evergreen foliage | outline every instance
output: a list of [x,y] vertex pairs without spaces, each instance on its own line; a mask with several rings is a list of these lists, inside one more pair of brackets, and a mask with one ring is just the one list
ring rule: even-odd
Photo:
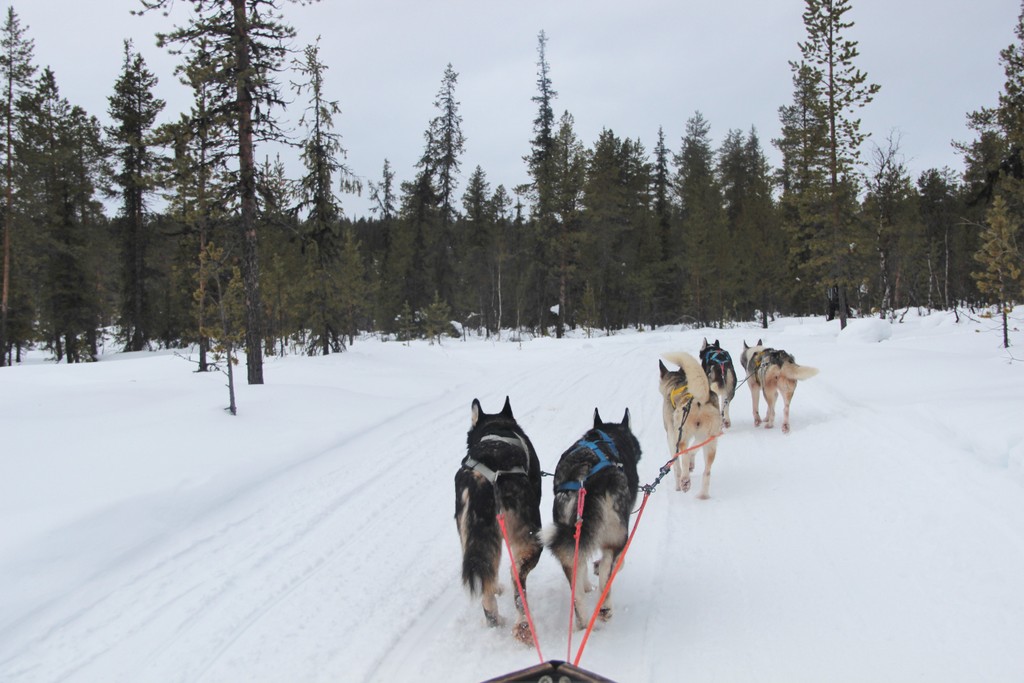
[[814,102],[813,115],[819,118],[826,134],[824,140],[814,140],[824,146],[817,152],[824,165],[825,181],[824,239],[814,241],[818,254],[811,259],[826,267],[825,285],[837,289],[840,325],[845,328],[848,312],[848,291],[856,289],[858,282],[852,261],[857,257],[858,241],[856,212],[860,147],[867,134],[860,132],[860,119],[854,117],[857,110],[871,102],[880,87],[867,81],[867,75],[854,66],[854,60],[859,56],[858,43],[846,37],[846,31],[855,25],[845,17],[851,8],[850,0],[805,0],[804,22],[807,39],[799,44],[803,61],[791,64],[792,70],[799,75],[800,96],[810,96]]
[[30,341],[32,325],[28,291],[18,286],[13,293],[12,274],[14,263],[12,256],[13,232],[16,224],[15,189],[15,167],[17,162],[14,155],[17,108],[17,103],[29,91],[36,68],[32,62],[34,43],[27,35],[27,27],[23,27],[12,5],[10,6],[0,34],[0,77],[4,91],[2,111],[4,170],[4,184],[2,258],[0,265],[0,367],[11,363],[10,350],[14,348],[20,349]]
[[988,213],[987,226],[982,235],[981,246],[974,259],[983,266],[983,270],[972,274],[978,285],[980,291],[998,306],[1001,315],[1004,349],[1009,347],[1007,311],[1010,303],[1016,297],[1024,294],[1021,289],[1021,277],[1022,255],[1015,236],[1020,228],[1019,220],[1010,215],[1006,201],[998,195]]
[[[791,67],[792,100],[779,108],[779,169],[771,168],[756,130],[729,130],[715,140],[712,123],[696,111],[673,152],[660,126],[649,150],[640,139],[604,127],[594,140],[582,141],[569,111],[557,117],[546,33],[538,34],[532,137],[522,158],[528,183],[503,186],[480,165],[461,177],[466,144],[455,69],[446,65],[416,166],[397,170],[388,160],[369,186],[370,216],[347,218],[339,195],[359,189],[335,126],[341,107],[329,97],[319,42],[293,53],[277,0],[187,0],[193,18],[160,38],[181,59],[175,74],[193,95],[189,110],[161,122],[162,104],[154,95],[156,77],[128,42],[121,71],[112,85],[107,127],[62,97],[50,69],[36,76],[31,43],[12,9],[0,34],[5,161],[3,323],[0,327],[0,363],[17,362],[20,351],[35,343],[69,363],[96,356],[102,330],[111,327],[129,349],[198,345],[200,371],[216,366],[245,347],[249,383],[261,382],[263,354],[339,352],[369,331],[388,339],[440,338],[455,331],[507,338],[671,324],[722,326],[752,319],[766,326],[776,314],[896,315],[907,306],[963,307],[995,302],[1004,309],[1019,297],[1024,206],[1024,17],[1017,28],[1017,42],[999,54],[1007,82],[997,105],[969,115],[977,139],[961,144],[966,172],[930,168],[912,180],[895,135],[862,164],[858,111],[878,91],[856,67],[857,45],[848,39],[850,0],[805,0],[805,38]],[[280,136],[275,116],[284,105],[279,86],[287,65],[302,169],[291,178],[279,157],[255,162],[256,143]],[[117,197],[116,216],[106,217],[100,196]],[[172,0],[140,0],[143,10],[166,9]]]
[[122,272],[122,304],[120,308],[119,327],[127,351],[139,351],[148,347],[152,331],[156,324],[151,298],[154,293],[150,284],[152,268],[149,262],[149,251],[153,224],[149,214],[147,198],[154,190],[155,173],[159,162],[153,146],[152,129],[165,103],[152,94],[158,80],[147,67],[141,54],[134,50],[131,41],[125,41],[122,71],[114,87],[114,94],[110,96],[108,114],[115,124],[106,129],[109,144],[114,146],[117,166],[113,179],[121,194],[120,213],[116,221],[120,234]]

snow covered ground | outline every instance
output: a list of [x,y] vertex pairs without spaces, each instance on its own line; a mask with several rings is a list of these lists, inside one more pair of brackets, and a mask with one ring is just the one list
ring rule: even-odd
[[[459,543],[453,519],[453,476],[463,454],[473,397],[495,412],[508,394],[547,471],[591,423],[594,407],[613,420],[628,406],[643,450],[640,481],[650,482],[667,458],[657,391],[657,357],[668,350],[696,353],[704,337],[718,338],[737,360],[744,340],[785,349],[822,372],[799,386],[792,406],[792,434],[753,427],[748,387],[739,389],[713,472],[710,501],[677,492],[667,478],[651,498],[615,589],[616,614],[592,634],[579,666],[620,681],[1023,681],[1024,660],[1024,364],[1002,348],[995,322],[910,313],[902,323],[854,319],[846,332],[820,318],[780,319],[768,329],[666,330],[601,337],[509,342],[446,340],[442,346],[358,341],[351,351],[331,357],[267,359],[265,386],[239,386],[239,416],[228,415],[222,374],[195,375],[186,361],[170,353],[114,354],[93,365],[67,366],[38,362],[0,370],[0,681],[475,681],[537,664],[537,651],[513,641],[505,629],[486,629],[478,601],[470,600],[459,583]],[[545,553],[530,580],[530,601],[545,659],[566,659],[568,589],[555,560]],[[550,480],[545,480],[542,517],[550,520]],[[513,613],[510,589],[499,600],[504,615]],[[1012,333],[1019,359],[1024,334]]]

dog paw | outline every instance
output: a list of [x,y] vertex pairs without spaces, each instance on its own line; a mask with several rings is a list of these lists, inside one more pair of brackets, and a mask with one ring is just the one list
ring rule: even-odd
[[757,427],[761,425],[762,421],[759,416],[755,416],[754,419],[754,426]]
[[731,428],[731,421],[727,419],[725,420],[724,421],[724,427],[727,428]]
[[688,478],[683,481],[677,485],[677,489],[684,492],[688,492],[691,486],[691,482],[689,478]]
[[608,607],[602,607],[599,614],[599,618],[603,621],[606,622],[610,620],[612,616],[612,608]]
[[485,610],[485,616],[488,627],[494,628],[503,627],[505,626],[507,622],[503,617],[496,613],[492,613]]
[[516,623],[512,630],[513,637],[518,641],[527,645],[532,644],[533,639],[528,621],[522,620]]
[[788,434],[790,431],[790,425],[787,423],[783,423],[782,428],[782,432]]

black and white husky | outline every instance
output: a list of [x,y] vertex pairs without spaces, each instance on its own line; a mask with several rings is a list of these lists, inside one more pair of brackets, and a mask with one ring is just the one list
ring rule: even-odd
[[[494,627],[505,623],[499,614],[496,596],[501,593],[498,575],[503,549],[503,538],[497,519],[498,513],[503,513],[510,544],[524,592],[528,574],[536,566],[543,548],[540,536],[541,467],[533,445],[514,418],[508,397],[502,411],[492,415],[484,413],[478,400],[472,401],[472,426],[467,437],[467,454],[455,476],[455,518],[463,550],[462,580],[472,595],[481,595],[482,606],[488,625]],[[512,633],[516,638],[529,642],[531,635],[520,596],[514,588],[518,617]]]
[[[601,554],[594,566],[599,579],[599,589],[603,592],[613,568],[627,541],[629,516],[636,501],[638,489],[637,464],[642,454],[639,443],[630,429],[628,408],[621,423],[604,423],[595,408],[593,428],[562,454],[554,474],[553,523],[544,530],[545,542],[560,562],[568,581],[572,586],[578,501],[581,489],[586,489],[580,534],[578,566],[587,567],[591,556]],[[577,629],[585,628],[578,597],[573,607]],[[612,614],[610,594],[601,609],[601,619],[608,620]],[[582,586],[589,587],[583,570]]]
[[722,348],[718,339],[710,345],[705,337],[699,353],[701,365],[708,379],[711,391],[715,393],[718,397],[723,426],[727,428],[731,427],[731,420],[729,416],[729,406],[734,397],[737,384],[737,378],[730,354]]
[[752,397],[752,408],[755,427],[761,425],[761,419],[759,413],[759,393],[763,393],[767,406],[766,416],[764,424],[765,428],[772,428],[774,423],[776,398],[781,392],[783,400],[783,414],[782,431],[787,434],[790,430],[790,422],[789,418],[790,406],[798,381],[810,378],[819,373],[817,368],[798,365],[792,355],[785,351],[764,347],[760,338],[755,346],[748,346],[744,340],[744,349],[741,355],[741,363],[745,370]]

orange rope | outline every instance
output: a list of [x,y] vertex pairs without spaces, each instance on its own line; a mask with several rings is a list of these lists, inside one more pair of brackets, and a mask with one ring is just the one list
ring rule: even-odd
[[533,640],[541,663],[545,661],[543,657],[530,611],[528,605],[524,589],[522,585],[511,547],[506,527],[503,513],[498,513],[497,518],[508,552],[510,560],[512,573],[515,580],[521,602],[523,606]]
[[[632,529],[625,545],[607,581],[589,622],[575,659],[573,665],[578,666],[583,652],[601,609],[610,591],[611,586],[620,569],[637,529],[645,507],[651,494],[662,476],[659,476],[653,485],[643,487],[645,494]],[[675,454],[662,468],[663,475],[679,456],[702,447],[722,435],[721,433],[709,437],[703,441],[688,448],[682,450]]]
[[573,571],[571,583],[571,595],[567,649],[567,661],[571,656],[572,639],[575,622],[575,599],[580,537],[581,537],[582,515],[586,491],[585,487],[581,487],[578,492],[577,511],[577,516],[575,534],[575,545],[573,563]]

